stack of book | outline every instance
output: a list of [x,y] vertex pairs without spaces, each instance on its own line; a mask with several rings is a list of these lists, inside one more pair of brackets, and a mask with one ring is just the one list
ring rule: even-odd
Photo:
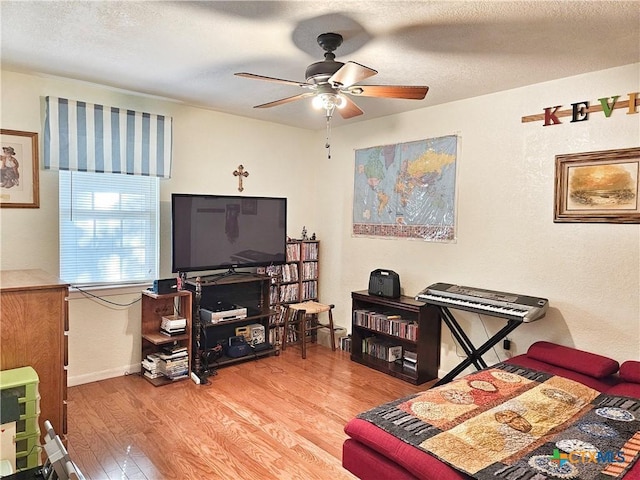
[[187,348],[176,344],[163,347],[161,351],[157,354],[160,360],[158,363],[158,371],[171,380],[177,380],[185,378],[189,376],[188,367],[188,353]]
[[344,336],[340,337],[339,342],[340,340],[340,347],[343,351],[350,352],[351,352],[351,335],[347,335],[349,336]]
[[403,354],[403,368],[415,373],[417,370],[417,353],[415,352],[405,350]]
[[175,315],[169,316],[163,316],[161,322],[160,332],[165,335],[170,336],[180,335],[186,333],[186,319]]
[[144,359],[142,361],[143,374],[147,377],[153,379],[163,376],[161,372],[159,371],[158,366],[161,360],[158,354],[154,353],[155,354],[150,354]]
[[148,354],[142,361],[143,374],[147,377],[153,379],[161,377],[166,377],[172,380],[177,380],[188,377],[188,353],[187,348],[179,345],[164,346],[160,352]]

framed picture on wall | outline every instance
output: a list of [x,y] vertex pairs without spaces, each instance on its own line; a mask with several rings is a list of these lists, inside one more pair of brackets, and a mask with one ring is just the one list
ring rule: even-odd
[[0,132],[2,152],[0,170],[0,207],[29,208],[39,208],[39,188],[38,171],[39,167],[38,152],[38,133],[2,129]]
[[562,155],[556,155],[554,218],[554,222],[622,223],[640,223],[640,192],[639,188],[640,168],[640,148],[621,149]]

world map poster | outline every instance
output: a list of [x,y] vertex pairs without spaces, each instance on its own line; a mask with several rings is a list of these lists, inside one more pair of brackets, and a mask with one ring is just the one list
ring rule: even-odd
[[353,207],[353,236],[419,239],[430,241],[446,242],[455,240],[456,212],[455,204],[456,194],[456,167],[458,151],[458,136],[453,135],[436,138],[355,150],[354,196]]

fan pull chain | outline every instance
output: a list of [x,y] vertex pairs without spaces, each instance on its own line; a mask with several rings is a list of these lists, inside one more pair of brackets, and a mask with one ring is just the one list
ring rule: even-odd
[[327,157],[330,161],[331,157],[331,153],[330,136],[331,127],[330,126],[331,114],[327,110],[326,123],[327,127],[326,132],[326,140],[325,147],[327,150]]

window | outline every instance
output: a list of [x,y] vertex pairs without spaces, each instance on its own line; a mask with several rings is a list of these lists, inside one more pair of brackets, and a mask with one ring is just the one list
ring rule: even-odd
[[66,171],[60,170],[59,174],[60,277],[73,285],[89,285],[146,282],[157,278],[159,251],[159,181],[157,177],[136,175]]

